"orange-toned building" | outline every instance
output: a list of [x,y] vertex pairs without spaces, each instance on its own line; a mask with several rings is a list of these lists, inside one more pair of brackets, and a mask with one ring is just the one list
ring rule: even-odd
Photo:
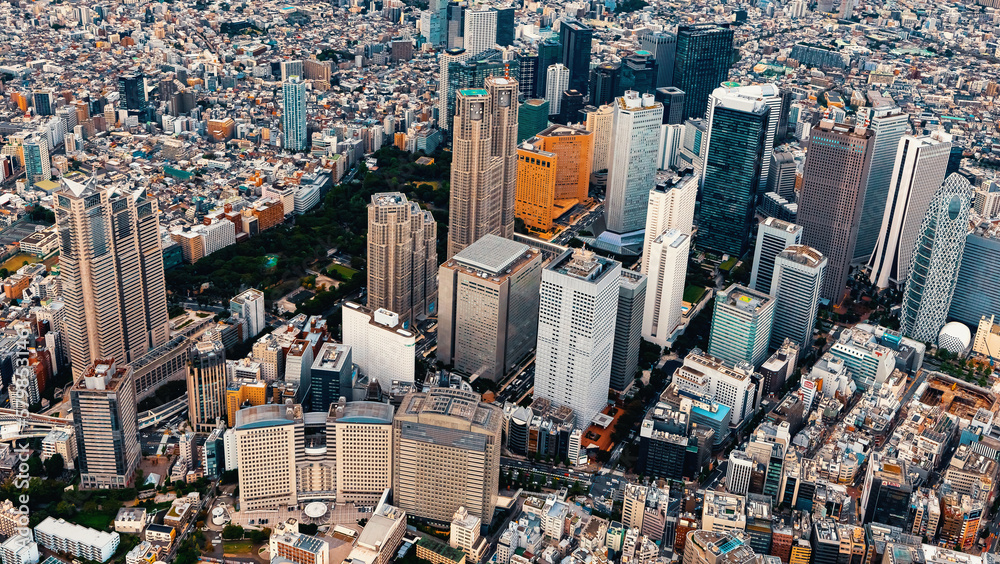
[[542,142],[537,138],[533,138],[517,147],[517,168],[515,202],[515,216],[523,221],[529,227],[544,231],[551,230],[555,217],[555,190],[557,158],[555,154],[540,149]]
[[224,119],[211,119],[207,121],[207,127],[209,135],[216,141],[220,141],[223,142],[233,138],[235,129],[235,122],[232,118],[228,117]]
[[579,204],[588,198],[590,174],[594,148],[594,134],[584,129],[560,125],[552,125],[535,136],[543,141],[542,149],[555,154],[558,159],[556,179],[555,199],[559,201],[574,200]]
[[284,220],[284,207],[281,201],[277,201],[269,200],[270,201],[259,202],[253,209],[253,214],[258,218],[258,230],[262,232],[283,222]]
[[588,198],[590,170],[594,147],[593,133],[583,129],[560,125],[553,125],[518,146],[518,164],[515,215],[520,218],[530,227],[544,231],[551,230],[554,220]]

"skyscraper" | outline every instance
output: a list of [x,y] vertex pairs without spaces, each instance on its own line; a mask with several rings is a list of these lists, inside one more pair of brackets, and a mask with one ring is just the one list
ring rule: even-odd
[[662,181],[658,180],[655,187],[650,191],[642,258],[640,265],[641,272],[648,273],[649,263],[649,249],[654,239],[664,232],[675,229],[686,234],[692,234],[694,213],[698,188],[698,179],[693,174]]
[[728,79],[728,73],[732,63],[734,34],[728,23],[722,24],[708,23],[710,24],[684,25],[679,26],[677,32],[676,54],[674,61],[673,85],[685,92],[685,103],[684,118],[700,118],[704,116],[710,94],[720,84]]
[[481,7],[477,9],[466,9],[464,16],[464,48],[470,55],[474,56],[488,49],[492,49],[497,43],[497,11],[486,7]]
[[96,359],[79,371],[81,375],[70,390],[70,398],[78,455],[78,465],[81,475],[80,488],[85,489],[119,489],[131,487],[141,454],[137,431],[136,399],[132,369],[127,365],[119,366],[115,358]]
[[210,432],[216,428],[218,420],[226,418],[226,399],[227,379],[225,350],[220,342],[204,340],[192,346],[187,374],[188,418],[195,432]]
[[708,348],[709,354],[731,364],[746,362],[756,367],[766,359],[774,320],[775,300],[768,294],[746,288],[734,283],[724,291],[719,291],[716,295]]
[[1000,312],[1000,285],[995,283],[995,274],[1000,268],[1000,227],[984,222],[977,226],[966,236],[966,246],[964,250],[955,290],[949,312],[949,317],[975,327],[983,315],[997,315],[989,312]]
[[945,323],[954,292],[968,232],[972,192],[969,182],[963,177],[955,173],[948,177],[936,193],[924,216],[913,250],[910,270],[904,290],[901,314],[901,333],[922,342],[935,342],[939,331]]
[[247,320],[248,334],[247,339],[256,337],[265,327],[265,305],[264,294],[259,290],[251,288],[245,291],[231,299],[229,309],[230,313]]
[[52,89],[41,89],[33,92],[32,103],[36,115],[41,116],[47,116],[54,115],[55,111],[55,95]]
[[51,164],[49,152],[48,141],[41,137],[35,135],[24,141],[21,147],[23,156],[23,162],[25,169],[25,175],[28,186],[51,179]]
[[823,120],[811,131],[796,222],[804,228],[802,243],[814,248],[829,259],[824,279],[822,297],[838,304],[843,297],[850,266],[854,254],[857,232],[872,155],[872,140],[874,133],[867,129]]
[[801,226],[769,217],[758,226],[758,232],[749,288],[770,294],[775,264],[775,259],[780,252],[793,245],[797,245],[801,242],[802,232]]
[[516,214],[527,225],[537,229],[549,230],[557,218],[588,198],[589,180],[593,147],[593,133],[579,128],[557,125],[553,125],[519,146],[517,150],[519,163],[517,170],[516,203],[515,208]]
[[854,262],[868,263],[879,237],[880,227],[888,201],[887,196],[892,182],[898,180],[897,176],[892,176],[894,160],[897,156],[900,139],[906,134],[910,133],[909,116],[906,112],[902,112],[890,99],[880,98],[875,103],[875,108],[862,108],[858,113],[859,122],[874,133],[870,171],[868,176],[854,256]]
[[597,106],[611,103],[620,91],[619,86],[619,82],[621,71],[621,67],[620,63],[603,63],[594,69],[592,79],[590,86],[590,97],[589,101],[591,105]]
[[631,245],[636,246],[642,242],[645,225],[649,190],[655,183],[659,130],[662,117],[662,105],[656,102],[652,95],[641,95],[634,91],[629,91],[615,101],[612,140],[610,144],[612,155],[609,165],[605,215],[607,231],[601,234],[601,240],[617,250]]
[[562,43],[555,39],[551,38],[540,41],[537,48],[538,52],[538,68],[535,87],[535,97],[544,97],[547,91],[547,70],[551,65],[563,62],[563,52]]
[[535,396],[547,399],[557,406],[566,406],[574,411],[576,428],[584,430],[607,403],[619,292],[620,264],[581,249],[564,252],[543,269],[536,357]]
[[516,29],[515,14],[515,7],[504,7],[502,8],[491,8],[497,13],[496,34],[496,44],[504,47],[511,46],[514,42],[514,38]]
[[619,280],[619,292],[610,383],[610,388],[620,392],[626,391],[632,384],[638,368],[638,358],[642,337],[642,327],[647,291],[647,277],[642,274],[622,268]]
[[486,79],[486,89],[466,89],[458,92],[453,133],[453,159],[451,172],[450,220],[448,240],[448,259],[487,233],[508,237],[512,236],[515,213],[517,110],[517,82],[511,78],[491,78]]
[[548,126],[548,118],[550,114],[548,101],[543,99],[529,99],[519,105],[518,114],[518,130],[517,141],[519,143],[536,135]]
[[560,21],[560,41],[563,47],[562,56],[562,62],[570,71],[569,88],[582,92],[589,92],[589,87],[591,55],[593,32],[592,28],[576,20],[569,19]]
[[120,76],[118,80],[119,99],[122,107],[127,110],[138,111],[145,109],[147,105],[147,97],[145,89],[145,76],[141,73],[128,73]]
[[536,343],[539,288],[541,281],[542,259],[540,252],[524,244],[487,234],[440,266],[441,302],[437,356],[439,361],[452,365],[459,371],[497,382],[526,357]]
[[281,125],[283,130],[283,146],[286,150],[295,151],[305,151],[308,145],[306,122],[306,96],[305,83],[297,76],[293,76],[283,82],[283,88]]
[[655,99],[664,105],[663,123],[666,124],[678,125],[683,123],[685,93],[681,90],[672,86],[657,88],[655,95]]
[[557,63],[550,66],[546,69],[547,76],[545,98],[549,105],[550,115],[560,114],[562,93],[568,89],[569,81],[569,69],[561,63]]
[[373,309],[384,308],[398,313],[406,328],[417,319],[433,313],[437,292],[436,270],[437,266],[437,224],[430,212],[422,210],[416,202],[409,202],[404,194],[397,192],[374,193],[368,206],[367,269],[368,291],[368,306]]
[[734,83],[727,83],[713,92],[708,103],[707,117],[708,122],[707,156],[702,172],[702,199],[699,238],[700,247],[740,258],[746,251],[753,221],[757,194],[763,170],[763,163],[769,158],[771,122],[771,108],[764,99],[765,91],[763,87],[739,87]]
[[906,527],[910,498],[913,490],[913,486],[908,476],[905,461],[888,458],[878,452],[873,452],[867,468],[860,506],[863,523],[878,523],[901,528]]
[[648,250],[648,266],[646,272],[648,279],[648,290],[646,295],[642,328],[642,336],[646,340],[662,347],[669,345],[676,330],[680,325],[682,317],[681,303],[683,298],[690,243],[690,235],[678,229],[671,229],[663,232],[651,241]]
[[651,52],[657,64],[658,69],[655,84],[655,89],[672,86],[677,38],[675,34],[667,32],[654,32],[640,37],[640,45],[641,49]]
[[594,134],[594,149],[591,172],[608,171],[611,155],[611,141],[613,133],[614,115],[614,107],[610,105],[603,105],[598,108],[591,106],[585,110],[586,118],[586,129]]
[[57,230],[60,234],[60,265],[66,316],[66,336],[74,377],[79,378],[98,359],[113,358],[123,363],[135,361],[151,349],[167,342],[169,334],[163,260],[160,245],[157,201],[146,197],[145,191],[116,186],[99,189],[92,177],[84,184],[63,178],[63,189],[56,194]]
[[790,199],[794,197],[796,178],[796,172],[797,166],[793,154],[788,151],[773,151],[767,177],[767,190],[775,193],[783,198]]
[[815,249],[801,245],[792,245],[783,250],[774,259],[774,278],[769,292],[775,299],[775,308],[770,343],[771,348],[779,349],[787,338],[797,345],[800,351],[807,351],[812,344],[812,337],[819,305],[822,281],[827,263],[827,259]]
[[296,472],[297,459],[296,436],[301,437],[303,431],[302,408],[298,405],[268,404],[243,408],[236,412],[233,428],[239,471],[239,496],[241,507],[245,510],[267,509],[296,504],[298,488]]
[[950,136],[943,132],[936,132],[932,136],[916,137],[907,135],[900,139],[888,189],[888,198],[885,207],[878,239],[868,264],[870,271],[869,280],[879,288],[888,288],[891,284],[904,285],[909,271],[912,251],[919,233],[920,224],[936,191],[943,182],[951,147]]

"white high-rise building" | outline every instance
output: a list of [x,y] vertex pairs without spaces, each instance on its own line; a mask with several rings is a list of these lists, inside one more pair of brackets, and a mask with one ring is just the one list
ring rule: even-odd
[[802,235],[802,227],[793,223],[786,222],[770,216],[758,226],[758,232],[749,288],[770,294],[774,268],[774,260],[779,253],[790,246],[800,244]]
[[780,252],[775,259],[773,281],[769,292],[775,299],[775,310],[771,333],[771,348],[779,348],[787,337],[798,346],[800,351],[805,351],[810,347],[817,314],[824,272],[827,264],[827,259],[815,249],[802,245],[793,245]]
[[297,76],[292,76],[283,82],[282,110],[281,121],[283,132],[282,140],[284,149],[291,151],[301,151],[307,149],[308,141],[306,123],[306,84]]
[[613,249],[640,244],[643,240],[642,234],[645,227],[649,190],[655,185],[659,130],[662,120],[663,107],[651,94],[641,95],[635,91],[627,91],[623,96],[616,98],[612,141],[611,145],[612,155],[609,166],[605,215],[607,230],[599,238]]
[[543,269],[536,357],[535,396],[547,399],[556,405],[570,407],[575,413],[575,427],[585,429],[607,403],[619,292],[620,263],[581,249],[563,253]]
[[301,406],[287,406],[280,404],[268,404],[244,408],[236,412],[234,431],[239,472],[239,491],[241,506],[244,510],[264,509],[297,504],[296,455],[296,436],[302,441],[303,425]]
[[561,99],[563,92],[567,90],[569,86],[569,68],[559,62],[549,66],[546,70],[546,85],[545,100],[549,102],[549,111],[550,115],[555,115],[560,113],[561,105]]
[[653,240],[658,237],[666,231],[675,229],[685,234],[691,234],[693,227],[693,220],[698,188],[698,178],[691,174],[669,182],[659,183],[649,193],[648,210],[646,220],[644,249],[640,268],[642,273],[647,274],[649,259],[649,248]]
[[651,242],[649,249],[649,268],[642,327],[642,335],[645,340],[660,346],[668,346],[672,341],[672,336],[681,323],[682,317],[681,308],[685,284],[686,271],[690,245],[690,236],[677,229],[672,229],[664,232]]
[[230,312],[235,315],[247,320],[250,338],[255,337],[265,328],[265,308],[264,295],[260,290],[254,289],[248,289],[230,300]]
[[415,333],[403,329],[398,315],[385,309],[371,310],[352,302],[345,302],[343,310],[343,344],[351,346],[354,364],[373,381],[378,381],[383,391],[389,390],[393,380],[413,382],[415,378]]
[[684,138],[684,124],[661,124],[660,129],[659,146],[658,150],[657,163],[658,169],[666,170],[677,166],[677,160]]
[[479,9],[464,11],[464,45],[467,53],[474,56],[488,49],[492,49],[496,45],[497,25],[497,11],[482,5]]
[[919,232],[920,224],[937,189],[943,183],[951,148],[950,135],[940,131],[928,136],[918,136],[905,135],[899,142],[878,238],[869,262],[869,280],[879,288],[887,288],[892,285],[904,285],[908,274],[914,245]]
[[586,129],[594,134],[594,151],[592,161],[591,172],[596,172],[608,169],[610,160],[614,115],[614,108],[610,105],[604,105],[586,113]]
[[745,452],[741,450],[734,450],[730,452],[726,477],[726,490],[731,493],[739,495],[747,495],[750,486],[751,476],[755,460]]

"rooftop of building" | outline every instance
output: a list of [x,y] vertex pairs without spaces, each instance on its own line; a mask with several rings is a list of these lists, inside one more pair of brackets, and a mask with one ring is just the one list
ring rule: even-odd
[[593,134],[582,127],[569,126],[567,125],[553,124],[537,134],[538,137],[561,137],[584,136],[589,136]]
[[391,404],[372,401],[352,401],[343,403],[338,402],[331,405],[328,420],[330,422],[377,424],[387,425],[392,423],[394,408]]
[[414,416],[418,418],[425,415],[447,417],[457,422],[461,421],[473,429],[478,428],[491,433],[496,430],[501,423],[501,415],[498,407],[480,402],[480,395],[474,392],[451,388],[434,387],[425,392],[414,392],[405,396],[397,412],[397,417],[404,416]]
[[328,342],[323,344],[319,352],[312,365],[312,369],[319,369],[339,372],[344,368],[351,352],[351,346],[339,343]]
[[382,206],[395,205],[407,203],[407,199],[405,195],[399,192],[382,192],[371,195],[371,203],[376,206]]
[[817,267],[826,261],[824,255],[814,248],[804,245],[792,245],[780,252],[778,256],[796,263],[811,267]]
[[478,272],[483,279],[493,277],[495,281],[501,281],[503,275],[510,274],[517,265],[531,260],[538,256],[539,250],[531,248],[527,245],[494,235],[487,234],[456,254],[451,260],[445,263],[445,267],[461,267]]
[[717,293],[717,303],[721,303],[728,307],[735,308],[745,313],[753,314],[772,303],[773,299],[767,294],[753,290],[737,284],[733,284],[724,291]]
[[582,249],[576,249],[571,251],[567,251],[548,265],[546,269],[551,270],[570,277],[594,283],[612,270],[616,262],[610,259],[597,255],[593,252]]
[[236,423],[233,427],[238,430],[272,427],[293,424],[302,417],[301,405],[267,404],[265,405],[246,407],[236,412]]
[[35,532],[69,540],[87,546],[103,546],[113,541],[119,534],[93,529],[65,521],[64,519],[57,519],[49,516],[35,527]]

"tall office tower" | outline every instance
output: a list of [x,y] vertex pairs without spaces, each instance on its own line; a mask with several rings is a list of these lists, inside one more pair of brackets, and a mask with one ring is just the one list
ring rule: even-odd
[[707,139],[708,135],[707,126],[707,121],[702,119],[687,119],[684,123],[684,139],[678,157],[678,168],[691,167],[694,171],[699,172],[699,182],[700,180],[700,172],[704,167],[704,160],[707,149]]
[[611,148],[614,120],[614,107],[610,105],[603,105],[598,108],[590,106],[585,110],[586,118],[586,129],[594,134],[594,148],[591,172],[607,171],[609,167],[611,155]]
[[384,309],[373,310],[351,302],[345,302],[343,308],[343,343],[351,347],[354,362],[372,383],[377,381],[383,391],[391,388],[393,380],[405,382],[413,382],[415,378],[415,356],[414,349],[416,338],[415,332],[404,330],[397,314]]
[[816,249],[828,258],[829,262],[823,285],[822,298],[838,304],[844,294],[847,279],[854,252],[864,195],[871,163],[874,132],[823,119],[817,127],[812,128],[804,171],[797,220],[804,230],[802,243]]
[[204,340],[197,343],[192,347],[187,374],[188,418],[195,432],[210,432],[216,428],[219,420],[224,419],[226,414],[226,400],[227,376],[225,350],[221,342]]
[[383,308],[398,313],[404,327],[408,327],[418,319],[429,314],[433,307],[436,283],[436,224],[430,212],[421,210],[415,202],[409,202],[404,194],[397,192],[381,192],[373,195],[368,208],[367,264],[368,296],[368,307],[372,309]]
[[557,158],[555,186],[555,198],[568,204],[568,200],[575,200],[578,204],[583,202],[589,198],[589,180],[594,148],[594,133],[575,126],[552,125],[536,135],[541,142],[543,150],[553,153]]
[[978,215],[982,217],[991,219],[1000,217],[1000,182],[995,181],[984,181],[981,187],[975,189],[973,208]]
[[675,34],[667,32],[655,32],[640,37],[640,45],[641,49],[651,52],[658,68],[655,84],[656,88],[670,87],[673,82],[673,73],[677,39]]
[[392,487],[393,427],[393,405],[386,403],[367,401],[335,401],[330,405],[326,426],[327,451],[334,456],[336,499],[359,504],[376,504],[385,490]]
[[497,13],[496,36],[496,44],[505,47],[513,45],[514,41],[516,28],[515,15],[515,7],[507,7],[505,8],[491,8]]
[[396,412],[393,425],[392,485],[394,504],[411,515],[439,522],[448,522],[460,506],[481,519],[484,524],[491,523],[498,496],[499,468],[502,443],[503,413],[499,407],[481,402],[478,393],[456,389],[435,387],[426,392],[407,394]]
[[662,124],[660,128],[657,159],[657,166],[659,170],[670,170],[678,168],[680,151],[683,144],[684,136],[684,125]]
[[757,367],[766,359],[774,321],[775,299],[766,293],[746,288],[734,283],[724,291],[719,291],[716,295],[708,349],[709,354],[733,365],[742,361]]
[[23,156],[23,162],[25,169],[25,177],[29,186],[51,179],[51,164],[49,152],[48,141],[44,138],[37,135],[23,141],[21,148]]
[[539,289],[541,281],[542,257],[538,250],[488,233],[440,266],[439,277],[441,292],[437,357],[440,362],[451,365],[460,372],[498,382],[530,353],[536,342]]
[[972,192],[969,182],[959,174],[955,173],[948,177],[935,195],[923,219],[913,250],[910,271],[904,288],[901,315],[901,333],[922,342],[936,342],[939,330],[945,323],[954,292],[968,232]]
[[317,352],[309,373],[310,381],[309,385],[310,395],[309,409],[313,412],[325,412],[342,397],[350,397],[354,378],[354,367],[350,346],[327,341]]
[[497,31],[498,27],[497,16],[497,11],[486,7],[481,7],[477,9],[466,9],[464,16],[464,47],[467,52],[474,56],[488,49],[494,48],[497,43]]
[[742,495],[746,495],[750,487],[751,475],[756,464],[753,458],[748,455],[745,451],[739,450],[734,450],[730,452],[728,462],[729,462],[726,475],[726,491],[733,494]]
[[537,47],[538,53],[538,69],[536,77],[535,92],[535,97],[544,97],[547,91],[547,69],[554,64],[558,63],[562,64],[562,44],[557,40],[553,38],[549,38],[539,42]]
[[526,49],[520,49],[515,52],[514,59],[518,65],[520,73],[518,78],[519,82],[519,90],[520,94],[519,99],[528,100],[536,97],[535,86],[538,80],[537,75],[539,71],[538,65],[539,59],[537,52]]
[[600,238],[611,247],[619,250],[642,243],[645,225],[649,190],[655,184],[659,129],[662,117],[662,105],[656,102],[652,95],[641,95],[634,91],[629,91],[615,101],[613,131],[611,145],[612,156],[609,165],[605,215],[607,228]]
[[70,390],[70,396],[82,489],[119,489],[131,487],[141,454],[137,431],[136,398],[132,368],[126,365],[119,367],[115,358],[95,359],[87,365]]
[[787,199],[793,198],[795,193],[796,173],[797,166],[793,154],[788,151],[774,151],[772,154],[767,179],[767,191],[776,193],[781,197]]
[[749,288],[770,294],[774,270],[774,261],[779,253],[790,246],[797,245],[801,242],[802,232],[801,226],[770,217],[759,225]]
[[669,229],[650,241],[648,252],[648,267],[646,272],[649,290],[646,294],[641,336],[646,340],[661,347],[670,346],[676,329],[681,325],[682,317],[681,310],[690,245],[690,234],[677,229]]
[[245,510],[268,509],[297,504],[298,496],[296,469],[298,451],[296,447],[297,441],[304,441],[304,428],[301,405],[266,404],[237,410],[233,430],[239,470],[239,495],[241,507]]
[[966,238],[966,244],[948,317],[974,327],[978,326],[979,321],[983,315],[996,315],[990,312],[1000,311],[1000,285],[995,283],[995,274],[1000,268],[1000,227],[987,222],[982,222],[973,228]]
[[518,129],[517,142],[519,143],[536,135],[548,126],[548,118],[550,114],[548,101],[543,99],[529,99],[519,105],[518,112]]
[[593,32],[592,28],[576,20],[570,19],[565,19],[560,22],[560,42],[562,46],[562,63],[570,70],[569,88],[582,92],[589,92],[590,67]]
[[657,182],[655,187],[649,192],[648,209],[646,221],[643,250],[640,271],[645,274],[649,274],[649,250],[654,240],[666,231],[675,230],[685,234],[691,234],[693,229],[693,220],[698,188],[697,176],[687,175],[682,177]]
[[448,4],[446,0],[434,0],[429,3],[428,9],[421,12],[420,17],[420,29],[421,33],[431,45],[447,45],[448,39]]
[[618,305],[615,328],[614,346],[612,354],[610,388],[620,392],[627,391],[634,381],[638,366],[638,356],[642,338],[642,328],[647,290],[647,276],[624,268],[620,270]]
[[684,107],[684,119],[693,118],[701,118],[705,113],[711,93],[717,88],[719,84],[728,80],[728,74],[732,63],[734,34],[729,24],[712,24],[682,25],[678,27],[673,79],[673,85],[685,92]]
[[145,76],[141,73],[122,74],[118,79],[119,105],[125,109],[137,111],[145,109],[147,105],[147,97],[145,89]]
[[248,340],[257,336],[265,327],[265,305],[264,294],[259,290],[251,288],[232,298],[230,302],[229,310],[231,314],[247,320],[248,333],[248,338],[243,340]]
[[574,411],[576,428],[585,429],[606,404],[609,385],[619,290],[620,264],[581,249],[565,251],[544,268],[542,278],[536,360],[535,395],[549,400],[555,405],[569,407]]
[[936,132],[930,136],[918,137],[906,135],[899,142],[896,159],[888,188],[888,199],[886,203],[878,239],[868,264],[870,271],[869,280],[879,288],[887,288],[891,285],[904,286],[909,271],[913,248],[919,234],[920,225],[935,193],[943,182],[951,147],[950,136],[942,132]]
[[66,336],[74,377],[79,378],[97,359],[112,358],[124,363],[133,362],[152,349],[166,343],[169,335],[163,260],[160,244],[157,201],[147,197],[144,190],[128,191],[118,187],[98,189],[92,177],[85,185],[63,178],[63,189],[56,194],[57,229],[60,234],[60,267],[66,315]]
[[735,83],[729,83],[713,91],[708,104],[707,116],[708,124],[707,157],[701,172],[702,202],[700,216],[699,247],[741,258],[748,248],[763,165],[769,157],[772,110],[765,98],[770,86],[734,87]]
[[515,210],[517,216],[529,227],[544,231],[551,229],[563,208],[556,205],[555,188],[557,164],[557,157],[554,153],[544,150],[542,141],[533,137],[519,146],[517,150],[519,164],[517,168],[517,180]]
[[547,76],[545,98],[549,105],[550,115],[556,115],[560,113],[561,105],[561,94],[568,89],[569,81],[569,69],[561,63],[557,63],[550,66],[546,69]]
[[293,77],[304,77],[304,66],[302,60],[286,60],[284,61],[280,61],[281,82],[285,82],[289,80]]
[[464,48],[464,19],[466,8],[464,3],[456,2],[448,2],[447,9],[447,45],[448,49],[460,49]]
[[799,350],[806,351],[812,344],[812,337],[817,315],[822,282],[828,259],[814,249],[801,245],[792,245],[780,252],[774,260],[774,275],[772,285],[769,291],[776,302],[770,342],[771,348],[779,349],[787,338],[798,346]]
[[55,95],[52,89],[41,89],[33,92],[32,104],[35,114],[39,116],[47,116],[54,115],[55,111]]
[[621,63],[603,63],[593,70],[589,94],[589,101],[591,105],[597,106],[611,103],[619,92],[619,82],[621,70]]
[[904,460],[888,458],[879,452],[873,452],[867,468],[860,507],[863,523],[879,523],[891,526],[905,528],[913,486],[909,478]]
[[583,94],[575,90],[566,90],[561,94],[560,111],[557,122],[565,125],[569,125],[580,122],[581,114],[584,107]]
[[297,76],[293,76],[283,82],[283,90],[281,124],[283,132],[283,148],[292,151],[303,151],[307,149],[308,140],[306,122],[306,94],[305,83]]
[[448,259],[487,233],[508,237],[513,234],[516,182],[517,82],[508,78],[488,78],[485,89],[466,89],[458,92],[453,133],[453,162],[451,172],[451,188],[450,221],[448,239]]
[[438,118],[441,129],[449,130],[454,110],[454,102],[449,105],[449,99],[454,100],[456,95],[451,89],[451,73],[452,63],[459,63],[471,59],[472,55],[463,48],[450,48],[438,56],[439,68]]
[[635,90],[642,94],[653,94],[656,89],[657,65],[650,52],[639,50],[625,58],[621,67],[621,73],[619,91]]
[[657,88],[654,95],[656,100],[664,106],[663,123],[675,125],[682,124],[684,120],[683,116],[684,108],[685,93],[681,90],[672,86],[663,87]]
[[862,209],[854,255],[853,262],[868,263],[879,237],[881,222],[888,202],[887,198],[890,186],[897,178],[892,175],[900,141],[903,135],[910,133],[909,115],[898,108],[891,99],[884,99],[877,100],[875,108],[862,108],[858,115],[859,123],[873,132],[871,164],[864,193]]

